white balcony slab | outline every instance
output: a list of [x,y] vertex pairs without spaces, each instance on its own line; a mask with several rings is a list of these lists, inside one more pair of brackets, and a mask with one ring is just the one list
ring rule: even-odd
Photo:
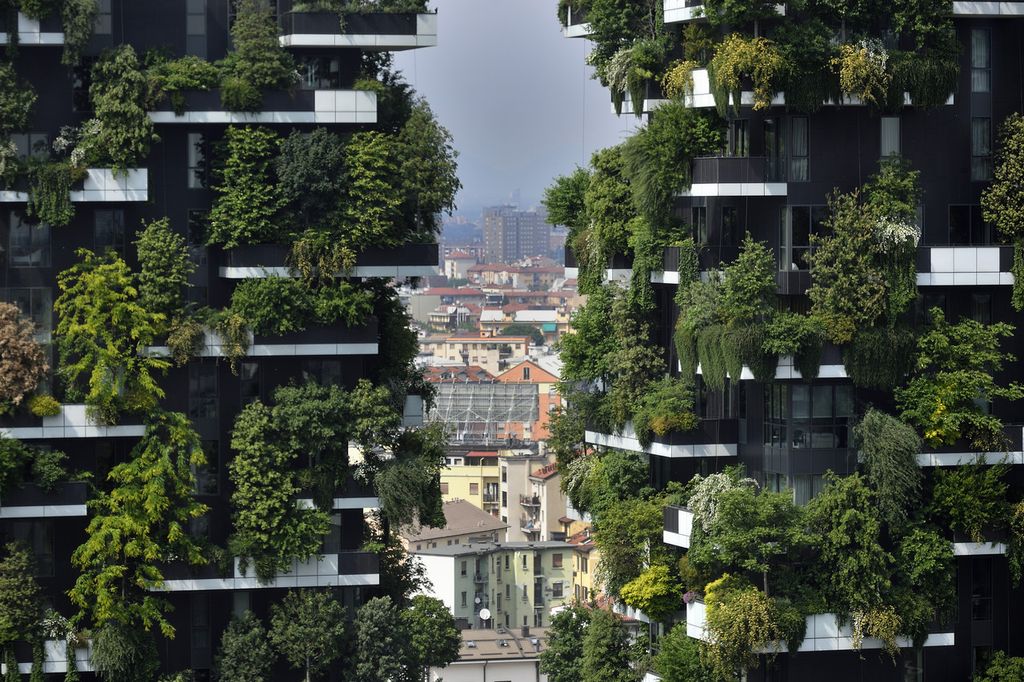
[[[50,674],[61,674],[66,673],[68,668],[67,649],[66,642],[59,640],[44,640],[43,672]],[[89,639],[84,647],[75,648],[74,655],[77,670],[81,672],[93,672],[94,670],[91,660],[92,652],[92,643]],[[18,662],[18,672],[25,675],[30,674],[34,665],[30,662]],[[6,664],[0,664],[0,674],[7,674]]]
[[437,46],[438,42],[437,14],[417,14],[417,34],[344,34],[340,33],[328,34],[315,34],[293,33],[280,36],[281,47],[355,48],[371,51],[396,51]]
[[953,542],[954,556],[974,556],[997,555],[1005,555],[1007,552],[1007,544],[1000,542],[983,542],[979,543],[969,542]]
[[666,544],[689,549],[691,540],[693,520],[693,511],[678,509],[674,509],[670,512],[678,514],[677,531],[663,530],[663,540]]
[[974,18],[1013,18],[1024,16],[1024,2],[965,1],[955,0],[953,4],[953,16],[966,16]]
[[[793,356],[780,356],[775,375],[775,380],[803,380],[802,374],[795,366]],[[844,364],[820,364],[818,378],[825,379],[843,379],[848,378]],[[748,366],[744,365],[740,379],[742,381],[751,381],[755,378]],[[695,374],[702,375],[702,369],[699,363]],[[727,373],[730,379],[733,378]]]
[[[698,5],[690,7],[686,7],[686,0],[665,0],[664,5],[664,23],[668,24],[675,23],[680,23],[702,19],[705,15],[703,5]],[[786,12],[786,6],[778,3],[775,7],[777,15],[784,16]]]
[[122,437],[141,437],[145,432],[145,426],[141,424],[100,425],[88,418],[86,404],[63,404],[58,415],[42,418],[42,427],[22,427],[0,428],[0,434],[21,440]]
[[649,446],[644,447],[637,438],[631,423],[627,423],[620,434],[606,434],[589,430],[585,430],[585,442],[593,445],[648,454],[654,456],[669,458],[733,457],[737,456],[738,451],[737,443],[681,444],[674,445],[656,442],[651,442]]
[[167,579],[161,588],[151,591],[182,592],[229,590],[272,589],[307,587],[368,586],[379,585],[379,573],[339,575],[339,554],[329,554],[312,557],[306,561],[294,561],[291,571],[278,574],[268,582],[260,582],[254,574],[254,567],[250,564],[244,573],[241,569],[239,559],[235,558],[233,576],[225,578]]
[[750,182],[725,183],[693,183],[689,189],[678,192],[675,196],[686,197],[718,197],[723,196],[750,197],[784,197],[788,195],[788,184],[783,182],[766,182],[762,183]]
[[[246,357],[288,357],[376,355],[380,349],[378,343],[320,343],[298,344],[253,344],[251,332]],[[215,334],[207,332],[204,336],[203,349],[196,355],[207,358],[227,358],[222,340]],[[159,357],[170,357],[171,353],[168,346],[148,346],[145,352],[149,355]]]
[[[827,613],[807,616],[806,623],[805,637],[797,652],[844,651],[855,650],[851,623],[839,624],[839,620],[835,614]],[[706,641],[712,641],[706,625],[706,609],[704,604],[697,600],[687,605],[687,634],[692,638]],[[924,647],[954,646],[955,640],[953,631],[929,634],[924,643]],[[884,643],[878,638],[864,637],[861,644],[860,650],[876,650],[884,648]],[[784,652],[788,649],[785,641],[780,641],[767,648],[758,650],[758,653]],[[898,637],[896,643],[901,648],[911,648],[914,643],[907,637]]]
[[[333,510],[371,509],[379,509],[380,505],[379,497],[341,497],[334,498],[332,506]],[[312,498],[300,498],[295,501],[298,508],[311,509],[315,506]]]
[[83,504],[79,505],[49,505],[27,506],[3,506],[3,500],[0,498],[0,520],[23,519],[87,517],[87,506]]
[[[402,279],[418,277],[428,277],[438,274],[439,270],[438,266],[422,265],[414,265],[408,266],[402,265],[388,266],[356,266],[338,276],[348,277]],[[275,277],[294,277],[298,275],[293,269],[286,266],[274,267],[257,266],[246,267],[220,266],[219,271],[220,277],[227,279],[257,279]]]
[[[64,46],[65,36],[63,32],[42,32],[39,21],[26,16],[21,12],[17,12],[17,19],[18,28],[17,43],[19,47],[45,46]],[[5,32],[0,32],[0,44],[5,45],[9,43],[11,37]]]
[[973,463],[980,460],[983,464],[992,465],[1005,461],[1013,465],[1024,465],[1024,452],[1020,451],[1002,452],[1003,451],[979,452],[963,451],[965,452],[920,453],[916,456],[920,467],[944,467],[959,466]]
[[[82,189],[70,191],[70,199],[72,203],[127,202],[148,202],[148,169],[129,169],[121,174],[111,169],[89,168]],[[2,190],[0,194],[0,203],[22,203],[29,201],[29,192]]]
[[994,285],[1005,286],[1014,284],[1013,273],[1000,271],[1000,247],[933,247],[929,249],[930,272],[917,272],[917,286],[989,286]]
[[319,90],[314,92],[314,111],[285,111],[235,112],[223,110],[211,111],[186,111],[180,116],[172,111],[149,111],[149,118],[156,124],[322,124],[347,123],[377,123],[377,92],[357,90]]

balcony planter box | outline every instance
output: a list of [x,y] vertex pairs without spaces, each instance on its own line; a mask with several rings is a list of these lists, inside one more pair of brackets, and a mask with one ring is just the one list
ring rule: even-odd
[[36,416],[30,412],[25,402],[12,413],[0,416],[0,428],[39,427],[43,427],[43,418]]
[[336,34],[349,35],[417,35],[417,13],[360,13],[346,14],[342,20],[338,12],[327,11],[305,12],[290,11],[281,18],[282,33],[287,34],[330,35]]
[[13,487],[0,497],[0,507],[18,507],[64,505],[86,505],[88,493],[87,484],[83,481],[59,482],[52,490],[47,491],[35,484],[27,484],[22,487]]
[[[408,244],[396,247],[371,247],[358,254],[356,260],[356,268],[365,268],[415,266],[437,267],[439,263],[438,244]],[[281,244],[262,244],[235,247],[222,252],[221,261],[223,268],[246,269],[272,269],[276,275],[279,269],[290,268],[290,246]]]
[[674,431],[662,436],[653,435],[651,443],[647,446],[641,445],[630,422],[619,433],[603,433],[588,426],[585,435],[586,442],[602,446],[650,454],[656,456],[672,458],[721,457],[736,457],[738,448],[739,419],[701,419],[699,428],[689,432]]
[[[1005,451],[1009,453],[1020,452],[1024,443],[1022,436],[1024,429],[1021,425],[1015,425],[1009,424],[1003,426],[1002,431],[1007,440]],[[941,446],[937,448],[931,448],[927,446],[922,446],[922,452],[928,454],[959,453],[967,453],[978,452],[965,439],[948,446]]]
[[377,554],[369,552],[340,552],[338,555],[338,575],[349,575],[378,574],[380,570],[380,560]]
[[165,580],[222,579],[227,578],[231,576],[231,572],[223,570],[214,563],[209,563],[201,565],[193,565],[183,562],[174,562],[160,568]]
[[376,317],[370,317],[363,326],[353,327],[347,327],[339,323],[329,327],[318,326],[299,331],[281,335],[253,334],[253,345],[290,345],[358,343],[376,343],[378,339],[378,325]]
[[[312,112],[314,108],[314,90],[302,90],[288,91],[274,90],[263,92],[263,96],[260,111],[291,112]],[[225,111],[219,88],[215,88],[207,91],[199,90],[182,90],[186,111],[194,112],[205,111]],[[155,106],[154,111],[173,111],[173,107],[168,97]]]

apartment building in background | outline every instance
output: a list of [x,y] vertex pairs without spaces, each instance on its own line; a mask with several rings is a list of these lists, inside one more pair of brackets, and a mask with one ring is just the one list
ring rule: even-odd
[[[442,498],[446,503],[458,500],[464,501],[495,517],[499,516],[500,496],[500,474],[497,450],[474,450],[466,451],[450,450],[445,459],[445,466],[441,471],[440,485]],[[498,540],[504,540],[506,534],[502,533]]]
[[549,255],[551,228],[542,213],[534,211],[520,211],[512,206],[500,206],[485,209],[483,213],[483,224],[485,255],[484,263],[511,263],[527,256]]

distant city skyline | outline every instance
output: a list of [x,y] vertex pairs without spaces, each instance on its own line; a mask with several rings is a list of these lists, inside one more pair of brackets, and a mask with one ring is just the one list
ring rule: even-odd
[[563,38],[556,18],[556,0],[433,0],[439,14],[439,46],[427,49],[395,53],[395,64],[415,90],[429,100],[441,123],[451,131],[460,154],[459,172],[464,188],[458,198],[458,212],[475,219],[485,207],[510,203],[517,191],[522,211],[538,206],[543,192],[555,176],[570,172],[578,165],[585,165],[595,150],[620,142],[637,125],[633,116],[616,117],[611,111],[607,90],[590,77],[592,69],[583,63],[590,46],[586,40]]

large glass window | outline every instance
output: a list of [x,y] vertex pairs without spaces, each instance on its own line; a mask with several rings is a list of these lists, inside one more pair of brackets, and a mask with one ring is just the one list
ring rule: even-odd
[[691,220],[693,239],[697,245],[704,245],[708,244],[707,209],[705,206],[695,206],[691,208]]
[[94,32],[97,35],[112,35],[113,31],[112,6],[112,0],[96,0],[97,13],[95,17]]
[[206,22],[207,0],[187,0],[186,11],[186,53],[206,59],[207,55],[207,37]]
[[249,361],[240,363],[239,368],[240,398],[243,406],[260,399],[261,394],[260,375],[258,362]]
[[18,307],[22,315],[30,319],[35,325],[37,329],[37,338],[47,337],[52,330],[52,310],[53,306],[52,291],[49,287],[13,287],[5,289],[0,289],[0,299],[12,303]]
[[976,117],[971,119],[971,181],[987,181],[991,179],[992,175],[991,119],[986,117]]
[[899,156],[901,148],[900,143],[900,120],[898,116],[880,116],[881,136],[881,141],[880,156],[884,158],[892,156]]
[[723,206],[721,209],[721,233],[720,237],[722,245],[738,245],[741,239],[737,207],[732,206]]
[[14,144],[17,151],[18,158],[22,160],[31,157],[44,158],[48,156],[50,150],[49,139],[47,133],[37,132],[31,133],[17,133],[10,135],[10,139]]
[[340,385],[342,380],[341,364],[339,360],[331,360],[312,359],[304,361],[302,373],[304,381],[314,381],[319,384],[324,386],[331,385]]
[[[764,429],[764,446],[785,448],[844,449],[849,447],[849,426],[854,416],[854,404],[852,386],[848,384],[809,385],[805,383],[785,384],[781,383],[765,387],[766,413],[767,417]],[[813,487],[807,489],[813,492]]]
[[330,57],[311,55],[300,55],[296,57],[297,68],[300,78],[300,88],[308,90],[327,89],[335,89],[341,87],[341,65],[339,57]]
[[31,521],[17,521],[10,523],[12,539],[24,545],[32,554],[34,561],[34,576],[39,577],[53,577],[55,566],[55,551],[53,521],[33,520]]
[[991,91],[991,35],[988,29],[976,28],[971,30],[971,93],[987,93]]
[[10,267],[50,267],[50,226],[44,223],[33,224],[26,221],[21,211],[10,211],[9,246],[9,258],[8,263]]
[[124,214],[123,209],[97,209],[94,214],[94,245],[97,253],[102,253],[109,249],[121,254],[125,253],[126,236]]
[[188,133],[187,140],[188,165],[187,176],[187,187],[191,189],[204,189],[207,185],[206,162],[206,144],[204,135],[200,133]]
[[726,155],[734,157],[745,157],[749,156],[749,121],[745,119],[737,119],[729,122],[727,130],[727,134]]
[[949,205],[949,244],[954,245],[985,245],[993,243],[992,226],[983,219],[980,205]]
[[211,419],[217,417],[217,364],[210,362],[194,362],[189,364],[189,418],[194,419]]
[[803,270],[808,269],[807,255],[811,248],[811,235],[821,235],[825,231],[826,206],[789,206],[781,208],[780,219],[780,241],[781,247],[780,270]]
[[203,440],[202,446],[206,459],[206,464],[193,468],[193,472],[196,482],[196,492],[200,495],[214,495],[219,494],[220,451],[218,440]]
[[788,181],[793,182],[806,182],[809,176],[808,161],[808,117],[792,117],[790,121],[791,125],[790,132],[790,151],[789,174]]

